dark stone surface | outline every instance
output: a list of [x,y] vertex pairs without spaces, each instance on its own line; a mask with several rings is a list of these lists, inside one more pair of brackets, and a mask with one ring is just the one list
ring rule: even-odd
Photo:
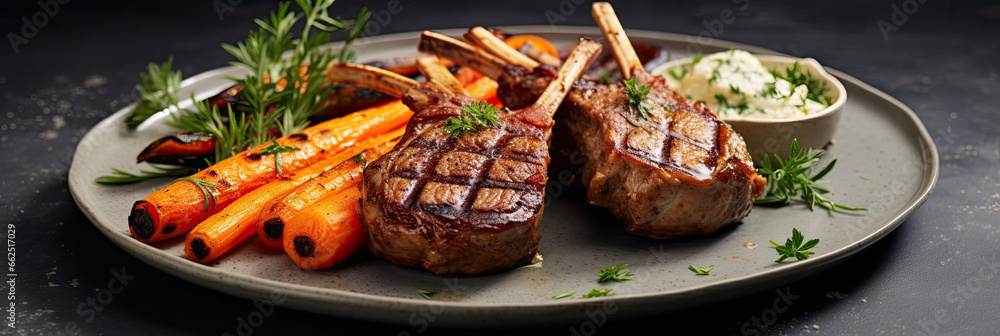
[[[766,334],[995,334],[1000,327],[1000,275],[990,271],[985,261],[999,263],[1000,219],[1000,97],[1000,6],[992,1],[926,1],[885,39],[876,22],[892,22],[893,6],[904,6],[903,0],[833,1],[806,4],[796,1],[679,1],[615,2],[626,27],[696,35],[708,29],[704,24],[728,9],[737,12],[735,22],[725,25],[718,38],[755,45],[794,55],[810,57],[857,77],[897,98],[917,112],[933,136],[941,155],[941,178],[932,197],[895,232],[836,267],[780,288],[799,296],[790,309],[774,316]],[[223,66],[231,59],[218,44],[241,40],[252,25],[251,18],[265,15],[275,4],[244,0],[221,20],[209,0],[148,2],[72,1],[63,5],[16,54],[8,43],[1,47],[0,69],[0,218],[16,227],[16,330],[3,325],[0,334],[25,335],[66,333],[67,326],[87,335],[111,334],[158,335],[238,333],[239,321],[256,310],[252,302],[206,289],[163,273],[130,256],[101,235],[77,208],[67,190],[66,175],[77,141],[97,122],[137,98],[133,88],[144,65],[175,55],[175,65],[189,75]],[[392,16],[379,33],[490,25],[550,24],[545,11],[560,11],[560,1],[402,1],[404,12]],[[743,326],[754,318],[773,318],[766,312],[778,296],[771,290],[713,305],[649,318],[605,324],[596,331],[603,334],[754,334]],[[376,324],[278,309],[252,334],[286,334],[293,330],[322,331],[331,334],[467,334],[471,331]],[[2,6],[2,33],[21,33],[21,16],[31,17],[42,9],[35,0]],[[109,302],[100,305],[99,289],[107,288],[116,271],[135,278]],[[593,26],[587,3],[556,24]],[[335,13],[355,13],[359,1],[335,4]],[[579,325],[522,333],[568,334]],[[365,3],[374,9],[386,8],[383,3]]]

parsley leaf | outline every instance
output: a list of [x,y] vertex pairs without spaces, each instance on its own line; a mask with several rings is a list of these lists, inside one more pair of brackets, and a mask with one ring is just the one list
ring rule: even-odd
[[623,270],[630,265],[627,264],[621,264],[608,268],[602,268],[599,272],[599,277],[597,282],[605,282],[611,280],[618,282],[623,282],[633,280],[633,279],[627,277],[633,276],[633,273]]
[[648,118],[651,113],[650,111],[651,107],[648,101],[647,96],[651,89],[649,86],[639,83],[636,77],[631,78],[623,81],[625,90],[627,97],[627,103],[631,109],[637,112],[640,117],[644,118]]
[[772,167],[769,157],[765,156],[761,163],[761,168],[757,171],[767,179],[764,193],[753,203],[758,204],[777,204],[788,205],[792,196],[799,196],[807,205],[812,211],[815,204],[830,211],[862,211],[868,209],[851,207],[836,203],[821,196],[821,195],[830,191],[818,185],[818,181],[832,170],[836,162],[835,158],[817,173],[813,174],[813,169],[819,162],[819,158],[825,151],[817,149],[809,149],[803,153],[801,146],[797,139],[793,139],[789,153],[790,157],[788,161],[784,161],[777,154],[773,154],[777,162],[777,167]]
[[808,241],[803,244],[804,236],[797,229],[793,228],[792,233],[792,238],[786,239],[785,245],[781,245],[771,240],[770,242],[774,245],[776,250],[781,257],[775,261],[779,263],[790,257],[794,257],[798,260],[804,260],[816,252],[806,251],[818,245],[819,239],[813,239]]
[[604,289],[600,290],[596,289],[592,289],[588,294],[585,294],[581,297],[585,298],[589,298],[600,297],[608,296],[612,289]]
[[699,267],[693,265],[689,265],[689,269],[693,271],[698,275],[709,275],[709,271],[710,272],[714,269],[714,265],[712,265],[707,268],[703,269]]
[[485,101],[480,101],[475,103],[463,105],[461,108],[463,112],[457,117],[449,117],[447,121],[449,123],[444,127],[444,131],[455,137],[461,136],[464,133],[474,133],[486,128],[500,124],[500,121],[496,114],[501,111],[491,104]]

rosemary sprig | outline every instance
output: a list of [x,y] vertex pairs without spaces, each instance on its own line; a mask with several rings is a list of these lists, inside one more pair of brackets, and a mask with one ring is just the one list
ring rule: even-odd
[[213,212],[216,206],[216,200],[213,191],[217,189],[217,187],[214,183],[206,181],[191,177],[182,177],[184,178],[179,178],[174,182],[183,181],[189,181],[193,183],[203,192],[204,200],[204,206],[205,212],[209,212],[209,206]]
[[633,77],[623,81],[625,90],[627,97],[627,105],[640,116],[645,119],[648,119],[651,113],[651,108],[647,98],[647,96],[651,89],[649,86],[639,83],[636,77]]
[[182,78],[181,70],[172,71],[172,55],[166,62],[161,65],[153,63],[148,63],[147,72],[139,74],[142,82],[135,87],[142,99],[130,115],[125,120],[127,126],[133,129],[153,115],[170,107],[178,105],[179,84]]
[[770,242],[774,245],[776,250],[781,257],[774,262],[779,263],[786,259],[786,258],[793,257],[797,260],[805,260],[816,252],[808,251],[819,243],[819,239],[814,239],[807,241],[803,245],[804,235],[795,228],[792,229],[792,238],[787,238],[785,244],[783,245],[777,243],[772,240]]
[[280,176],[282,173],[282,169],[280,155],[281,153],[297,151],[301,148],[281,145],[275,140],[272,140],[271,145],[260,150],[260,155],[274,155],[275,164],[277,173]]
[[461,108],[463,112],[457,117],[448,117],[448,124],[443,129],[451,135],[457,137],[467,132],[474,133],[486,128],[500,124],[500,121],[496,114],[501,111],[491,104],[485,101],[480,101],[475,103],[463,105]]
[[186,176],[196,172],[196,168],[187,167],[169,168],[151,165],[154,170],[140,170],[140,174],[135,174],[112,168],[112,175],[107,175],[96,178],[95,182],[102,184],[112,185],[117,184],[127,184],[140,182],[155,178],[164,177]]
[[819,180],[830,172],[835,167],[836,159],[831,161],[817,173],[813,174],[813,169],[819,162],[819,158],[825,151],[818,149],[808,149],[804,153],[797,139],[793,139],[789,153],[789,161],[784,161],[779,155],[773,154],[778,164],[773,168],[769,157],[765,156],[761,163],[760,174],[767,179],[764,193],[753,203],[758,204],[778,204],[785,205],[789,204],[792,197],[798,196],[808,204],[809,209],[813,210],[815,204],[830,211],[862,211],[868,209],[839,204],[820,196],[830,191],[818,185]]

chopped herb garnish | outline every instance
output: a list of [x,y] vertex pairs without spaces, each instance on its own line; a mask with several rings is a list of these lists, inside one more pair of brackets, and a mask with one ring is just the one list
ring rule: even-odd
[[805,98],[818,102],[827,106],[831,105],[831,98],[825,95],[829,89],[825,82],[813,78],[811,73],[802,69],[797,61],[791,67],[785,69],[785,73],[783,76],[778,70],[772,70],[771,74],[776,78],[782,79],[790,82],[793,88],[803,85],[805,85],[809,92]]
[[[674,68],[670,69],[668,72],[670,76],[676,80],[680,81],[689,73],[688,68],[682,65],[682,66]],[[678,69],[678,68],[682,71],[678,73],[674,72]]]
[[602,268],[599,272],[599,277],[597,282],[605,282],[609,280],[613,280],[617,282],[623,282],[633,280],[633,279],[627,277],[633,276],[633,273],[623,270],[630,265],[626,264],[620,264],[609,268]]
[[601,297],[608,296],[611,291],[611,289],[601,289],[603,290],[596,289],[592,289],[589,293],[582,295],[582,298],[588,298]]
[[699,267],[693,265],[689,265],[689,269],[693,271],[698,275],[709,275],[709,271],[710,272],[714,269],[714,265],[712,265],[707,268],[703,269]]
[[139,182],[161,177],[168,177],[187,176],[197,171],[197,169],[189,167],[168,168],[157,166],[150,166],[155,169],[154,171],[140,170],[140,174],[134,174],[114,168],[112,168],[113,175],[107,175],[96,178],[95,182],[102,184],[126,184]]
[[214,183],[206,181],[191,177],[185,177],[181,178],[177,178],[174,182],[183,181],[189,181],[193,183],[202,191],[204,198],[204,206],[205,212],[209,212],[209,207],[211,207],[211,211],[215,211],[216,201],[213,191],[217,189],[216,185]]
[[268,155],[273,154],[274,156],[276,169],[278,175],[282,175],[282,169],[280,155],[282,153],[296,151],[300,150],[300,148],[281,145],[275,140],[272,140],[271,145],[262,149],[259,153],[262,155]]
[[418,290],[418,293],[423,297],[428,300],[430,300],[430,296],[437,294],[439,292],[436,290]]
[[357,155],[353,157],[352,158],[353,161],[357,163],[361,163],[363,169],[367,167],[367,160],[365,152],[362,152]]
[[607,69],[604,69],[603,73],[600,79],[600,83],[605,84],[611,84],[612,82],[611,75],[611,71]]
[[627,97],[627,103],[629,107],[644,119],[649,118],[650,113],[650,105],[648,101],[647,96],[651,88],[644,84],[639,83],[637,77],[633,77],[623,81],[625,90]]
[[816,252],[806,251],[818,245],[819,239],[813,239],[808,241],[803,244],[804,236],[797,229],[793,228],[792,233],[792,238],[787,238],[785,244],[783,245],[777,243],[772,240],[770,242],[774,245],[776,250],[781,257],[775,261],[779,263],[786,259],[786,258],[793,257],[799,260],[804,260]]
[[739,88],[734,86],[731,84],[729,85],[730,91],[731,93],[739,95],[743,95],[743,94]]
[[501,111],[491,104],[485,101],[481,101],[474,103],[461,106],[462,112],[459,117],[448,117],[448,123],[443,130],[453,136],[457,137],[467,132],[474,133],[486,128],[500,124],[500,121],[496,114]]
[[860,211],[868,209],[851,207],[836,203],[821,196],[830,190],[818,185],[818,181],[832,170],[836,163],[836,159],[832,160],[816,174],[812,174],[813,169],[819,162],[819,158],[825,151],[817,149],[809,149],[803,153],[800,145],[797,139],[793,139],[789,152],[790,160],[784,161],[778,154],[773,154],[777,162],[778,167],[773,168],[769,157],[765,156],[761,163],[761,168],[757,171],[767,179],[765,190],[761,197],[755,200],[755,204],[777,204],[788,205],[792,196],[798,196],[808,204],[809,209],[813,210],[814,205],[818,205],[830,211],[846,210],[851,211]]
[[696,65],[703,59],[705,55],[703,54],[698,54],[693,56],[692,66]]
[[125,120],[126,123],[129,128],[135,128],[150,117],[172,106],[176,107],[178,104],[179,85],[182,78],[181,70],[172,71],[172,55],[166,62],[159,66],[154,63],[148,63],[147,72],[140,74],[142,83],[137,85],[136,89],[142,99],[133,111]]
[[553,299],[559,299],[571,296],[576,294],[577,292],[573,291],[575,292],[569,292],[556,295],[551,298]]

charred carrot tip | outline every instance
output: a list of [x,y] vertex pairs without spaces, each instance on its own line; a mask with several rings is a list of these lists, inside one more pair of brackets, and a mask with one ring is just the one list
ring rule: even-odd
[[285,225],[281,218],[276,217],[266,220],[264,224],[264,232],[267,238],[274,240],[280,240],[282,237],[284,225]]
[[299,236],[293,239],[294,245],[296,253],[303,257],[307,257],[312,255],[314,246],[312,239],[307,236]]
[[141,206],[138,202],[133,209],[128,219],[129,226],[133,233],[140,238],[145,239],[152,237],[155,232],[155,227],[152,219],[145,206]]
[[203,259],[209,255],[211,249],[207,247],[203,240],[199,238],[196,238],[191,241],[190,246],[191,250],[196,258]]

